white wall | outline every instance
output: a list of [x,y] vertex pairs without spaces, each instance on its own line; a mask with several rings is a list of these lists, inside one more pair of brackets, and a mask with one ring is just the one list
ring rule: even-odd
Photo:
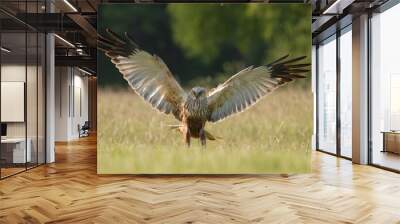
[[[25,77],[26,75],[26,70],[27,68],[28,74],[32,74],[28,72],[34,69],[33,65],[26,68],[25,64],[21,65],[22,64],[3,64],[1,67],[1,82],[22,82],[26,83]],[[7,133],[8,137],[25,137],[25,130],[26,122],[7,122]],[[36,114],[28,113],[28,122],[35,120],[36,124]],[[32,98],[32,97],[36,98],[36,88],[33,92],[29,91],[27,93],[28,98]],[[27,99],[28,103],[32,101],[31,99]],[[8,108],[1,108],[1,110],[5,110]],[[28,125],[29,128],[34,125]],[[28,132],[28,137],[30,137],[29,134]],[[26,90],[31,90],[30,88]],[[33,115],[35,117],[30,117]],[[33,84],[36,85],[36,83]]]
[[[2,82],[25,82],[26,97],[21,108],[10,108],[3,106],[1,109],[3,113],[8,110],[20,110],[18,111],[8,111],[10,113],[23,113],[22,118],[26,112],[26,121],[24,117],[21,122],[5,122],[7,125],[7,137],[12,138],[24,138],[26,135],[30,144],[29,146],[32,152],[32,161],[35,162],[37,158],[39,163],[44,163],[45,155],[45,138],[44,140],[45,132],[44,99],[45,99],[44,92],[45,94],[44,85],[44,74],[41,66],[31,65],[25,66],[25,64],[11,63],[10,64],[4,63],[1,67]],[[2,95],[2,98],[8,98],[7,95]],[[24,90],[20,90],[20,94],[24,94]]]
[[25,64],[21,65],[22,64],[3,64],[1,67],[1,75],[2,81],[20,81],[25,82],[25,77],[26,73],[25,68],[26,70]]
[[[72,114],[71,127],[72,127],[71,131],[71,135],[75,138],[77,138],[79,134],[78,131],[78,124],[82,126],[86,120],[87,122],[88,120],[88,77],[86,76],[82,76],[82,73],[75,69],[74,72],[74,79],[73,83],[74,89],[73,96],[72,96],[74,100],[73,104],[74,106],[72,109]],[[79,72],[78,74],[75,72]]]
[[67,141],[79,138],[78,125],[83,125],[88,119],[88,78],[81,72],[78,69],[70,67],[56,67],[56,75],[55,108],[55,121],[56,125],[55,138],[56,141]]
[[55,118],[55,141],[68,141],[68,128],[69,130],[68,122],[69,112],[68,110],[69,106],[69,102],[68,90],[70,82],[69,72],[69,68],[65,67],[56,67],[55,70],[55,114],[54,112]]
[[[3,64],[1,67],[1,81],[14,81],[25,82],[25,75],[26,73],[25,68],[26,70],[25,64],[22,65],[18,64]],[[7,136],[10,137],[25,137],[25,122],[10,122],[12,123],[7,123]],[[1,108],[1,110],[5,110],[7,108]]]

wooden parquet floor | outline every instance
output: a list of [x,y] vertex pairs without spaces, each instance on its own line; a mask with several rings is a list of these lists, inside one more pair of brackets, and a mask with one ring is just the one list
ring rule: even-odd
[[57,145],[56,163],[40,167],[7,179],[0,181],[0,223],[173,223],[345,223],[400,223],[400,175],[368,166],[351,165],[351,162],[318,152],[313,153],[313,173],[298,175],[277,175],[177,176],[144,176],[124,175],[100,176],[96,174],[96,140],[94,136],[80,141]]

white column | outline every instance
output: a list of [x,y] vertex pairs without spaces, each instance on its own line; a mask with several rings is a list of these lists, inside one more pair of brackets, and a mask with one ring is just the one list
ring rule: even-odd
[[[55,161],[55,146],[54,142],[55,124],[55,43],[53,34],[50,33],[46,35],[46,64],[47,62],[46,69],[46,103],[46,163],[51,163]],[[54,7],[49,0],[47,1],[47,5],[45,6],[49,9],[46,11],[50,12],[54,11]]]
[[352,84],[352,93],[353,97],[352,102],[352,159],[354,163],[363,164],[368,164],[368,15],[362,15],[353,19],[352,28],[352,70],[353,75]]
[[47,99],[46,118],[47,123],[46,124],[46,141],[47,145],[46,154],[46,163],[50,163],[55,161],[55,147],[54,143],[55,123],[55,69],[54,71],[55,65],[55,55],[54,50],[55,46],[54,41],[54,34],[47,34],[46,40],[47,50],[46,54],[47,66],[47,73],[46,80],[47,90],[46,95]]

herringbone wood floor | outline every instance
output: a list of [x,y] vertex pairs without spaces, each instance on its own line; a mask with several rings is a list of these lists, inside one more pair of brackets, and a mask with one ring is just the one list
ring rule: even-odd
[[254,176],[250,175],[230,176],[134,176],[130,175],[100,176],[96,175],[96,139],[92,137],[81,141],[57,145],[57,163],[40,167],[7,179],[0,181],[0,223],[173,223],[382,223],[400,223],[400,175],[371,167],[354,165],[348,161],[320,153],[313,153],[313,173],[301,175],[272,175]]

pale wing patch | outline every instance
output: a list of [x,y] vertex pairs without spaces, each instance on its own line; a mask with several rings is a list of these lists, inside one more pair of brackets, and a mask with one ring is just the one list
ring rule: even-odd
[[306,77],[299,74],[308,72],[308,70],[303,68],[310,65],[308,64],[291,64],[294,62],[304,59],[304,57],[297,58],[290,60],[282,61],[288,57],[286,56],[267,66],[262,66],[254,68],[251,66],[239,72],[217,87],[211,90],[208,95],[208,107],[209,111],[208,120],[212,122],[216,122],[224,119],[234,114],[240,113],[255,104],[266,95],[281,86],[291,81],[296,78],[301,78]]
[[168,114],[172,114],[180,121],[180,114],[181,106],[186,98],[186,93],[172,75],[170,71],[162,59],[145,51],[138,49],[136,44],[126,35],[127,40],[126,41],[111,31],[107,29],[110,39],[103,37],[99,37],[99,49],[103,50],[123,75],[124,78],[135,92],[159,111]]

